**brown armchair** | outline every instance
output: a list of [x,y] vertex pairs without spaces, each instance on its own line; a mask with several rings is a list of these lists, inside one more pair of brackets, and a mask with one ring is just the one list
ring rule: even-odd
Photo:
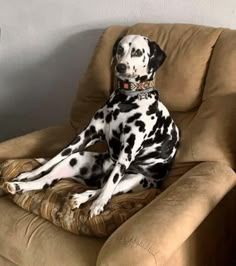
[[85,76],[81,83],[72,108],[70,120],[67,125],[45,129],[0,144],[0,159],[19,158],[50,157],[61,149],[79,131],[85,126],[94,113],[108,98],[113,86],[111,63],[111,55],[112,45],[119,36],[125,34],[143,34],[157,41],[167,54],[167,59],[156,75],[156,86],[160,89],[161,99],[171,112],[181,131],[181,143],[172,172],[164,184],[165,190],[147,206],[122,225],[107,239],[99,239],[76,236],[57,228],[38,217],[27,213],[16,206],[5,196],[0,199],[1,213],[6,213],[0,217],[0,265],[58,265],[105,265],[167,265],[180,266],[229,265],[235,245],[236,230],[234,225],[236,220],[235,193],[236,175],[234,171],[236,167],[236,139],[235,135],[236,99],[236,31],[233,30],[181,24],[139,24],[132,26],[113,26],[106,29],[99,41]]

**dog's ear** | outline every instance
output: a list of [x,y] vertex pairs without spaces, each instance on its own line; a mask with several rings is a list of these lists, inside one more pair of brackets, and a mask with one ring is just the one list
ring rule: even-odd
[[119,37],[115,42],[112,49],[112,53],[111,66],[112,66],[114,61],[118,46],[120,42],[123,37]]
[[113,46],[112,53],[112,57],[114,58],[116,54],[118,46],[120,42],[123,37],[119,37],[115,42]]
[[148,40],[148,44],[150,49],[150,56],[148,66],[149,71],[155,72],[158,68],[162,65],[166,58],[166,54],[165,53],[159,46],[156,42]]

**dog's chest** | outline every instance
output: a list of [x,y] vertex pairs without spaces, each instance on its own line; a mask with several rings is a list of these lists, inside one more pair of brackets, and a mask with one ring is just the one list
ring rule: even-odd
[[[137,127],[137,120],[141,126],[139,130],[135,132],[136,138],[138,138],[146,132],[150,132],[155,124],[156,119],[155,119],[158,113],[158,103],[155,94],[151,95],[144,99],[139,99],[139,97],[134,97],[123,95],[119,95],[113,94],[110,98],[107,104],[104,109],[105,115],[105,136],[110,152],[111,156],[116,159],[122,147],[132,132],[134,132]],[[149,114],[151,109],[152,113],[153,114]]]
[[[124,95],[113,95],[110,99],[105,108],[105,121],[106,125],[105,125],[107,133],[107,137],[114,135],[113,133],[125,134],[124,127],[127,125],[132,126],[137,120],[142,119],[145,124],[149,124],[150,117],[148,117],[147,113],[150,107],[156,100],[150,94],[150,97],[146,99],[141,99],[141,100],[137,97],[128,96]],[[158,108],[156,104],[156,112]],[[154,116],[157,113],[155,112]]]

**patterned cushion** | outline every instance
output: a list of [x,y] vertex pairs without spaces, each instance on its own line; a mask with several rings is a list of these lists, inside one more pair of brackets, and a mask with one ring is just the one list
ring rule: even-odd
[[[109,236],[112,232],[133,215],[154,199],[160,192],[159,190],[155,189],[144,190],[144,191],[118,195],[114,196],[106,207],[104,212],[98,216],[91,218],[88,215],[91,202],[83,204],[80,209],[72,210],[71,209],[68,203],[68,198],[72,193],[85,191],[88,187],[78,183],[71,179],[64,179],[59,182],[52,188],[45,190],[28,192],[11,196],[14,202],[21,207],[26,210],[42,217],[50,221],[54,224],[67,230],[77,234],[101,237]],[[7,180],[10,180],[22,172],[29,171],[41,165],[36,159],[20,159],[18,160],[9,160],[5,161],[0,164],[0,173],[2,177],[1,183]]]

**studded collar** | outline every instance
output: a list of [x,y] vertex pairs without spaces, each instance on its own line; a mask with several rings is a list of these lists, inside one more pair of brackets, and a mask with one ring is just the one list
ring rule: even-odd
[[142,82],[140,83],[135,83],[119,80],[117,80],[117,91],[127,96],[138,96],[139,99],[147,99],[150,92],[155,91],[159,94],[159,92],[155,87],[154,80]]

